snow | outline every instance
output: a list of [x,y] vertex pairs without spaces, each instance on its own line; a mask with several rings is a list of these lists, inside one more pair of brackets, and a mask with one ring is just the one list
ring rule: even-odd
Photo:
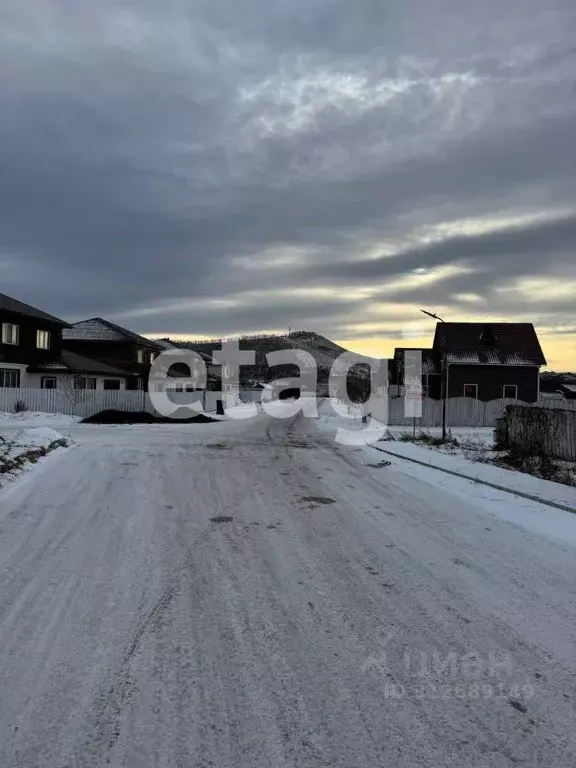
[[57,413],[50,413],[26,411],[16,413],[0,412],[0,426],[7,427],[40,426],[45,424],[54,427],[64,428],[74,424],[81,420],[82,417]]
[[[390,460],[395,467],[409,477],[418,479],[468,502],[494,517],[520,526],[525,529],[556,540],[576,543],[576,515],[569,512],[511,494],[444,473],[433,467],[444,469],[509,489],[538,497],[544,502],[549,501],[576,509],[576,489],[529,475],[469,460],[459,453],[449,453],[408,442],[391,441],[385,440],[366,445],[363,450],[368,461]],[[327,401],[320,409],[317,428],[324,433],[334,436],[337,428],[352,430],[366,429],[366,425],[362,425],[359,409],[351,419],[336,414]],[[492,442],[493,429],[464,428],[452,431],[460,440],[468,438],[490,446]],[[397,436],[408,431],[405,427],[390,427],[387,432]],[[430,465],[430,469],[406,460],[412,458]],[[440,429],[425,429],[430,434],[442,434]]]
[[[377,445],[388,453],[379,455],[389,460],[405,474],[444,490],[470,503],[481,507],[493,516],[547,537],[576,545],[576,514],[546,505],[547,500],[576,510],[576,489],[526,474],[470,461],[462,457],[444,454],[412,443],[384,442]],[[539,497],[545,503],[540,503],[486,486],[478,485],[472,481],[447,474],[431,467],[437,467],[460,473],[476,480],[495,484],[514,491]],[[431,469],[403,460],[410,457],[429,464]]]
[[55,441],[64,437],[60,433],[48,427],[43,427],[39,428],[33,428],[23,429],[10,437],[18,446],[25,447],[37,447],[48,446]]
[[63,439],[62,434],[48,427],[30,428],[15,430],[3,430],[0,425],[0,484],[0,488],[3,488],[24,472],[28,472],[37,467],[39,463],[45,461],[46,456],[38,456],[32,461],[28,458],[15,467],[11,460],[21,457],[29,451],[41,448],[49,448],[54,442]]
[[[360,420],[326,416],[323,407],[319,419],[259,417],[198,424],[69,427],[79,446],[54,457],[0,496],[0,731],[0,766],[49,766],[217,766],[221,768],[287,768],[310,766],[508,766],[511,759],[527,768],[576,766],[574,624],[576,553],[573,538],[560,539],[501,517],[503,498],[522,516],[526,504],[503,492],[488,501],[483,487],[391,457],[392,466],[377,467],[384,455],[369,446],[352,448],[333,441],[335,427],[363,429]],[[420,671],[433,654],[458,659],[458,674]],[[484,663],[480,672],[467,673],[463,665],[472,653]],[[495,673],[486,670],[491,658],[501,663]],[[390,685],[403,686],[400,695],[390,695]],[[519,698],[527,712],[512,705]],[[478,695],[479,684],[492,693]]]
[[401,457],[415,458],[433,466],[471,476],[477,480],[503,486],[512,491],[516,491],[537,496],[545,501],[550,501],[572,507],[576,510],[576,488],[547,480],[525,473],[498,467],[488,463],[474,461],[464,456],[463,452],[473,453],[465,448],[458,448],[453,451],[432,448],[408,442],[392,441],[383,441],[377,446]]

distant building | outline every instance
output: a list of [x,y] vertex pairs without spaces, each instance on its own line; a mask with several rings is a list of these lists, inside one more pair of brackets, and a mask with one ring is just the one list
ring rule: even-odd
[[[443,396],[444,380],[447,388],[447,397],[468,397],[486,401],[503,398],[518,399],[528,402],[536,402],[539,398],[540,369],[546,362],[534,326],[530,323],[461,323],[439,322],[436,327],[432,348],[421,349],[422,357],[423,393],[437,400]],[[408,348],[396,348],[392,368],[391,383],[401,388],[404,384],[403,361]]]
[[75,323],[63,330],[62,343],[65,349],[101,364],[112,367],[123,372],[127,389],[146,389],[151,365],[156,356],[164,350],[159,344],[103,318],[97,317]]

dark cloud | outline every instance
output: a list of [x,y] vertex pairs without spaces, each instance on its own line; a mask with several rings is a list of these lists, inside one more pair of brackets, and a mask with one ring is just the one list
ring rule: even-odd
[[[0,7],[0,268],[3,290],[70,319],[101,313],[146,333],[219,334],[299,325],[341,338],[396,334],[422,301],[445,307],[455,316],[495,313],[532,319],[534,304],[499,289],[529,278],[576,282],[573,254],[576,203],[574,86],[576,14],[568,0],[547,11],[535,0],[475,3],[458,1],[388,3],[382,0],[214,1],[147,0],[132,6],[106,0],[88,5],[65,0],[5,0]],[[549,327],[569,322],[569,299],[541,290],[537,314]],[[426,283],[414,281],[418,268],[435,279]],[[386,302],[395,304],[396,317],[385,311]]]

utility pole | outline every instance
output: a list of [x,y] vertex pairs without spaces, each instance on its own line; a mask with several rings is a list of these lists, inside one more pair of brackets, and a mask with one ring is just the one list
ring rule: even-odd
[[[441,336],[442,354],[441,362],[442,376],[442,381],[441,385],[442,389],[442,440],[446,440],[446,409],[447,397],[448,375],[448,366],[445,348],[445,337]],[[422,309],[421,312],[435,319],[441,323],[444,323],[443,319],[434,313]]]
[[446,440],[446,413],[447,397],[448,375],[448,368],[445,349],[445,337],[442,337],[441,341],[443,350],[442,357],[442,388],[443,392],[442,415],[442,441]]

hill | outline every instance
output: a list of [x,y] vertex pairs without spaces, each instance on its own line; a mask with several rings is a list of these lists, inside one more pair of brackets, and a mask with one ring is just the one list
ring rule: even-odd
[[[333,362],[347,350],[323,336],[312,331],[295,331],[285,335],[255,335],[238,337],[240,349],[255,351],[255,364],[250,366],[242,366],[241,376],[244,381],[252,383],[265,383],[284,376],[297,375],[299,371],[293,367],[287,366],[269,367],[266,360],[266,355],[272,352],[289,349],[298,350],[311,354],[316,361],[319,385],[324,389]],[[205,355],[212,356],[213,352],[221,346],[222,339],[180,341],[176,342],[169,339],[164,339],[175,346],[190,349]]]

